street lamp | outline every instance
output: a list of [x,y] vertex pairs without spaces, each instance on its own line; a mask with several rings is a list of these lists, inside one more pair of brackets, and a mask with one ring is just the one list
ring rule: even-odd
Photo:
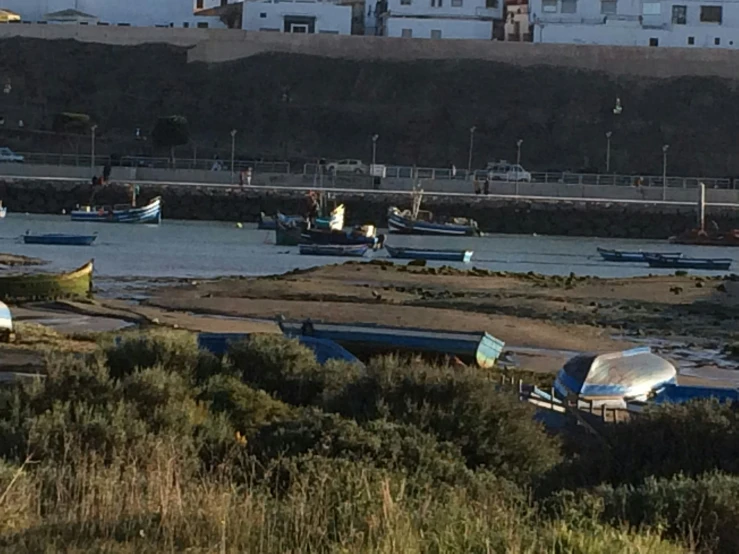
[[606,173],[610,173],[610,159],[611,139],[612,133],[613,132],[609,131],[605,133],[605,135],[607,140],[606,157]]
[[523,139],[518,139],[516,143],[517,147],[517,164],[521,165],[520,164],[521,158],[521,147],[523,143]]
[[379,134],[375,134],[371,137],[372,141],[372,166],[374,167],[376,164],[376,154],[377,142],[379,138]]
[[230,165],[231,173],[231,185],[234,181],[234,167],[235,145],[235,137],[238,132],[234,129],[230,130],[231,140],[231,161]]
[[666,202],[667,196],[667,153],[669,149],[669,145],[665,144],[662,148],[663,156],[663,164],[662,183],[663,189],[662,200]]
[[468,176],[471,173],[473,153],[474,139],[474,134],[476,130],[476,126],[472,126],[470,129],[470,139],[469,146],[468,165],[467,170]]
[[96,137],[96,133],[97,125],[92,125],[91,128],[91,169],[93,176],[95,169],[95,155]]

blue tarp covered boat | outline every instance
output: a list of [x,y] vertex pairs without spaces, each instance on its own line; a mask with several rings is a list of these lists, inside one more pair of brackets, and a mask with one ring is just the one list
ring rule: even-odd
[[[430,212],[417,211],[417,217],[414,219],[410,211],[401,212],[397,207],[391,207],[388,212],[388,228],[391,233],[429,235],[464,236],[476,236],[480,234],[477,224],[474,220],[459,218],[450,222],[433,222]],[[426,214],[427,218],[426,220],[419,218],[421,214]]]
[[130,204],[125,204],[110,206],[101,206],[97,207],[85,206],[71,212],[71,221],[96,222],[125,223],[159,223],[161,220],[161,197],[156,197],[143,207],[135,207]]
[[280,220],[284,225],[296,224],[300,224],[305,221],[304,217],[299,215],[285,215],[278,213],[274,217],[266,216],[262,211],[258,224],[258,229],[263,230],[275,230],[277,227],[277,221]]
[[301,255],[331,256],[348,257],[361,257],[365,255],[369,248],[367,244],[353,245],[339,245],[299,244],[299,250]]
[[54,245],[89,246],[94,242],[97,236],[96,234],[90,235],[55,234],[31,235],[27,232],[22,238],[25,244]]
[[650,267],[660,268],[681,269],[718,270],[729,270],[733,262],[731,258],[693,258],[683,257],[677,258],[658,255],[644,255],[645,259]]
[[469,250],[452,250],[393,247],[386,245],[385,247],[392,258],[403,259],[417,259],[434,261],[453,261],[467,263],[471,261],[473,251]]
[[[306,336],[298,336],[299,342],[312,350],[316,356],[316,360],[321,364],[325,364],[329,360],[339,360],[354,363],[361,363],[355,356],[334,342],[329,340]],[[246,339],[251,335],[244,333],[198,333],[198,342],[199,348],[207,350],[216,355],[221,356],[227,353],[229,343]]]
[[647,261],[645,256],[661,256],[667,258],[679,258],[683,255],[680,253],[668,253],[646,252],[639,251],[635,252],[599,248],[598,246],[597,251],[605,261],[614,262],[645,262]]
[[284,333],[289,336],[308,336],[331,340],[340,344],[355,355],[362,356],[389,353],[418,354],[430,354],[436,356],[455,356],[465,363],[473,363],[482,368],[492,368],[504,348],[504,342],[485,332],[440,331],[424,329],[352,324],[339,324],[317,323],[307,321],[302,323],[279,323]]

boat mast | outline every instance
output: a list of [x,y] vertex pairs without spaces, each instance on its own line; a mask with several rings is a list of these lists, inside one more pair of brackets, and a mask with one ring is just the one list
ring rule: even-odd
[[700,231],[705,231],[705,185],[702,181],[699,185],[698,213],[698,223]]
[[414,167],[412,198],[412,208],[411,213],[413,221],[417,219],[420,210],[423,194],[423,190],[420,185],[420,181],[418,179],[418,171]]

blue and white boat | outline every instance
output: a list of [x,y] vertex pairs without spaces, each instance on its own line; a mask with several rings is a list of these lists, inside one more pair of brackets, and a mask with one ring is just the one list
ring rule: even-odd
[[711,258],[667,257],[660,255],[645,255],[645,260],[649,265],[649,267],[659,268],[682,269],[692,269],[722,271],[729,270],[733,262],[731,258]]
[[284,226],[297,225],[303,223],[305,220],[303,216],[297,215],[285,215],[278,212],[275,216],[268,216],[262,212],[257,227],[260,230],[276,230],[278,226],[278,221]]
[[401,259],[416,259],[432,261],[444,261],[470,263],[474,251],[468,250],[455,250],[433,249],[405,248],[385,245],[385,247],[392,258]]
[[156,197],[144,206],[135,207],[131,204],[123,204],[111,206],[84,206],[71,212],[71,221],[122,223],[161,223],[161,197]]
[[360,257],[364,256],[370,247],[366,244],[353,245],[315,244],[299,244],[299,251],[301,255],[331,256],[348,257]]
[[598,247],[597,250],[603,260],[611,262],[646,262],[646,256],[661,256],[667,258],[678,258],[682,257],[682,254],[673,252],[667,253],[632,251],[624,251],[609,249],[605,249]]
[[90,246],[98,236],[96,234],[90,235],[55,234],[49,234],[33,235],[28,232],[22,236],[22,238],[25,244],[52,245],[88,246]]
[[470,219],[462,218],[455,218],[449,222],[434,222],[432,214],[426,211],[416,210],[416,217],[413,216],[411,211],[402,211],[395,207],[391,207],[388,211],[388,228],[391,233],[426,235],[463,236],[477,236],[481,234],[475,221]]

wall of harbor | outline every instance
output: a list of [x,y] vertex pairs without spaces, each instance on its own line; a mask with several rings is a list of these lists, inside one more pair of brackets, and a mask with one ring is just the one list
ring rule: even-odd
[[[484,232],[496,233],[559,235],[661,239],[695,226],[697,210],[692,206],[650,204],[594,203],[590,202],[505,199],[481,196],[445,196],[428,193],[424,197],[424,207],[443,217],[462,216],[475,218]],[[227,187],[195,186],[150,183],[141,185],[140,202],[156,196],[162,196],[164,219],[213,220],[243,222],[256,222],[261,212],[301,213],[304,209],[305,192],[272,187],[244,189]],[[111,185],[94,189],[88,181],[56,181],[29,179],[16,180],[0,177],[0,197],[12,216],[18,213],[62,214],[92,201],[96,204],[124,203],[128,200],[130,188],[125,185]],[[386,226],[386,210],[393,205],[408,207],[410,203],[409,195],[357,190],[334,193],[334,201],[346,204],[348,223],[373,223],[380,227]],[[708,207],[707,217],[714,220],[723,228],[739,228],[739,211],[730,208]]]

